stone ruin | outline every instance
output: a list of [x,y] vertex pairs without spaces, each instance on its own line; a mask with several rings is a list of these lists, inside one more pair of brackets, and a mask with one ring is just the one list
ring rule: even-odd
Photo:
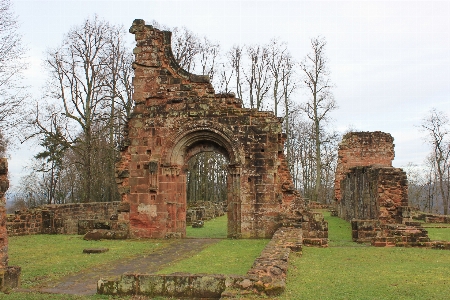
[[186,225],[189,226],[194,224],[197,222],[206,221],[225,215],[226,207],[223,206],[227,204],[223,202],[201,201],[196,201],[194,202],[190,202],[187,208],[186,215]]
[[352,223],[352,236],[354,241],[363,242],[370,242],[375,246],[411,246],[450,249],[450,243],[430,241],[426,230],[421,227],[421,223],[413,220],[414,209],[408,206],[408,185],[406,173],[402,169],[392,167],[392,161],[394,157],[394,148],[393,139],[390,134],[381,132],[350,132],[344,136],[338,150],[338,163],[335,178],[335,202],[336,215]]
[[344,136],[338,150],[338,160],[335,178],[335,198],[337,205],[338,216],[350,222],[353,219],[379,219],[387,223],[402,223],[396,217],[398,206],[408,206],[406,173],[400,169],[392,167],[392,161],[394,157],[394,149],[393,138],[390,134],[381,132],[351,132]]
[[[125,142],[121,151],[121,160],[117,166],[117,180],[123,203],[129,204],[129,212],[119,213],[119,220],[129,222],[130,236],[151,238],[186,237],[186,172],[189,159],[200,152],[213,151],[223,154],[229,162],[228,168],[226,212],[228,216],[228,237],[245,238],[270,238],[279,227],[286,223],[317,219],[306,217],[302,205],[303,201],[294,186],[284,155],[285,136],[282,131],[282,119],[269,112],[244,108],[242,101],[231,94],[216,94],[208,77],[191,74],[182,69],[175,60],[171,48],[171,32],[161,31],[136,19],[130,29],[136,41],[133,84],[134,88],[133,98],[135,105],[133,113],[128,122]],[[321,237],[321,243],[325,243],[326,237]]]
[[0,291],[4,291],[9,289],[18,287],[20,284],[20,278],[21,268],[16,266],[8,266],[8,235],[6,225],[6,203],[5,194],[9,187],[8,172],[8,164],[6,158],[0,158]]
[[[6,221],[4,206],[0,217],[4,247],[0,253],[4,265],[0,265],[0,274],[6,274],[7,266],[7,244],[5,223],[11,235],[40,234],[84,234],[102,238],[185,238],[187,218],[207,218],[225,213],[228,219],[228,238],[272,238],[246,276],[191,274],[159,275],[151,274],[126,274],[118,281],[98,281],[99,294],[201,297],[251,293],[277,295],[284,290],[289,255],[291,251],[301,252],[302,245],[326,247],[328,243],[328,226],[321,213],[311,211],[294,187],[284,154],[285,136],[282,132],[282,119],[277,117],[273,113],[244,108],[241,100],[230,94],[216,94],[207,76],[189,74],[176,63],[171,50],[171,33],[154,28],[136,19],[129,31],[135,35],[136,41],[133,84],[135,107],[127,125],[126,138],[121,150],[121,158],[116,167],[116,179],[122,199],[120,203],[98,203],[51,205],[17,212]],[[228,159],[227,198],[224,208],[199,204],[188,213],[186,187],[187,162],[197,153],[213,151],[223,154]],[[211,292],[210,286],[219,287]]]
[[[134,295],[207,298],[232,297],[236,295],[256,294],[277,295],[284,291],[288,262],[290,251],[300,252],[303,244],[324,247],[328,245],[328,226],[322,214],[310,211],[294,186],[283,152],[285,136],[282,132],[282,120],[271,113],[242,107],[242,100],[235,98],[234,94],[216,94],[207,76],[200,76],[188,73],[175,62],[171,48],[171,33],[154,28],[141,20],[135,20],[129,31],[135,35],[136,42],[134,67],[135,75],[133,80],[135,108],[132,117],[128,120],[127,138],[121,152],[121,160],[117,166],[117,181],[122,198],[122,202],[129,205],[129,212],[120,212],[117,219],[129,222],[130,236],[151,238],[174,237],[185,237],[187,222],[199,217],[203,218],[207,211],[201,204],[188,212],[186,189],[186,172],[189,159],[200,152],[213,151],[221,153],[228,159],[227,198],[225,212],[228,217],[228,237],[239,238],[272,238],[246,276],[229,275],[181,274],[162,275],[150,274],[125,274],[117,281],[99,280],[97,293],[112,295]],[[209,209],[209,214],[220,214],[220,209]]]

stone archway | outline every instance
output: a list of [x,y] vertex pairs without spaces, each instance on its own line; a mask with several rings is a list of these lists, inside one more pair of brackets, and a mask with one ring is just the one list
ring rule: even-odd
[[[241,166],[239,150],[236,143],[230,136],[225,133],[227,131],[224,127],[222,130],[217,129],[219,126],[211,124],[207,127],[199,124],[195,124],[196,129],[188,130],[182,127],[180,134],[175,135],[175,138],[168,138],[166,145],[168,149],[164,160],[168,166],[179,169],[179,175],[174,177],[172,176],[165,178],[168,180],[167,184],[175,184],[177,188],[160,190],[169,203],[171,201],[177,204],[176,213],[172,210],[173,215],[180,219],[186,211],[187,200],[186,185],[187,181],[186,174],[187,164],[190,158],[202,152],[208,151],[212,151],[220,153],[228,159],[227,194],[228,237],[240,237],[240,209],[241,205],[240,186],[240,180],[236,180],[239,170],[236,166]],[[177,222],[178,228],[175,229],[178,235],[184,236],[186,227],[185,218],[181,221]],[[177,191],[175,195],[172,194]]]
[[130,210],[120,214],[120,219],[129,222],[131,236],[160,238],[173,236],[182,238],[185,234],[186,186],[186,175],[183,168],[188,158],[207,147],[224,154],[229,159],[228,186],[229,236],[248,238],[269,238],[279,226],[291,203],[298,195],[294,191],[291,177],[283,153],[285,137],[282,132],[282,120],[271,113],[241,107],[243,102],[232,94],[216,94],[207,76],[201,76],[188,73],[175,62],[171,49],[171,32],[157,30],[142,20],[135,20],[129,31],[135,35],[136,42],[134,66],[135,70],[133,99],[136,104],[127,129],[127,139],[121,152],[121,160],[117,166],[117,181],[123,202]]

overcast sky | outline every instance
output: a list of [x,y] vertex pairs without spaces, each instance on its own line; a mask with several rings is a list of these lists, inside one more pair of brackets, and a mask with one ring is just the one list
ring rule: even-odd
[[[395,139],[396,158],[393,166],[400,167],[410,162],[422,164],[429,150],[424,142],[425,136],[417,127],[433,107],[450,115],[450,1],[240,1],[227,0],[189,1],[108,1],[104,0],[82,1],[61,0],[57,1],[21,0],[12,0],[13,8],[19,19],[24,42],[29,50],[30,67],[26,74],[28,84],[32,87],[33,98],[38,99],[46,76],[41,67],[45,49],[58,47],[69,29],[95,14],[113,24],[120,24],[129,29],[134,19],[154,20],[169,27],[184,26],[200,36],[207,36],[210,40],[219,42],[224,50],[236,44],[264,44],[276,37],[286,42],[291,53],[299,61],[308,53],[310,38],[322,35],[328,42],[326,51],[332,80],[335,84],[334,93],[339,109],[333,112],[334,126],[344,132],[349,126],[362,131],[384,131],[392,134]],[[33,150],[26,146],[19,151],[13,151],[10,163],[10,176],[13,186],[24,173],[23,167],[29,165]],[[134,37],[130,34],[130,44]],[[299,93],[299,101],[304,100]]]

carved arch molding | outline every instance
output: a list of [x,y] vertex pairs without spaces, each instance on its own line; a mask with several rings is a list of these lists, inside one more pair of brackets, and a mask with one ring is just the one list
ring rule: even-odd
[[280,225],[281,218],[296,195],[283,153],[284,139],[281,120],[271,112],[263,112],[241,107],[243,102],[232,94],[216,94],[207,76],[201,76],[188,73],[175,62],[171,48],[171,32],[155,29],[141,20],[135,20],[129,31],[135,35],[136,42],[134,66],[135,76],[133,80],[135,105],[133,113],[127,124],[127,138],[121,153],[121,159],[117,166],[117,181],[123,202],[130,206],[129,212],[120,213],[121,220],[129,222],[130,234],[135,237],[159,238],[172,236],[184,238],[186,230],[186,182],[185,165],[189,158],[202,151],[216,151],[226,156],[230,162],[227,183],[228,237],[257,238],[269,238]]

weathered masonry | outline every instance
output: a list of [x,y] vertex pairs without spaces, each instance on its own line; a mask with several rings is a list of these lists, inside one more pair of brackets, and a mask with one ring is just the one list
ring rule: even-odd
[[395,155],[394,150],[393,137],[388,133],[378,132],[351,132],[346,134],[339,145],[338,154],[338,160],[335,178],[335,199],[338,204],[341,200],[341,192],[340,181],[346,177],[349,170],[354,167],[381,166],[388,167],[392,167],[392,161]]
[[231,94],[216,94],[207,76],[193,75],[180,68],[174,59],[171,48],[171,32],[157,30],[142,20],[135,20],[129,31],[134,34],[137,45],[134,50],[135,60],[134,94],[135,108],[132,116],[128,123],[127,140],[121,152],[121,160],[117,167],[117,180],[123,203],[130,204],[130,212],[119,214],[119,220],[129,221],[131,237],[185,237],[186,219],[186,171],[188,159],[201,152],[214,151],[221,153],[228,158],[227,199],[228,237],[259,238],[271,237],[280,225],[280,217],[297,196],[294,189],[283,151],[284,139],[280,120],[271,112],[263,112],[242,107],[242,101]]
[[394,147],[392,135],[381,132],[352,132],[345,135],[339,146],[338,155],[338,164],[336,174],[335,190],[337,211],[338,215],[352,224],[352,237],[354,241],[363,242],[369,242],[374,246],[421,247],[439,249],[450,249],[450,242],[430,241],[426,230],[422,227],[421,223],[413,220],[414,209],[408,206],[408,186],[406,173],[401,169],[392,167],[392,161],[394,157]]
[[8,172],[8,164],[6,158],[0,158],[0,292],[6,289],[18,287],[20,284],[20,279],[21,267],[8,266],[8,235],[6,227],[6,209],[5,207],[6,203],[5,194],[9,187],[9,181],[7,176]]
[[41,234],[84,234],[89,229],[103,229],[128,231],[128,223],[117,221],[117,216],[119,212],[126,212],[130,210],[127,205],[120,202],[94,202],[92,203],[82,203],[60,204],[45,205],[41,207],[21,210],[17,211],[13,214],[7,216],[6,228],[9,236]]
[[402,219],[398,217],[399,207],[408,206],[407,187],[407,178],[402,169],[392,167],[392,161],[394,157],[394,149],[393,138],[390,134],[381,132],[350,132],[344,136],[338,150],[338,162],[335,180],[335,194],[337,205],[338,215],[348,221],[355,219],[376,219],[384,223],[402,223]]

